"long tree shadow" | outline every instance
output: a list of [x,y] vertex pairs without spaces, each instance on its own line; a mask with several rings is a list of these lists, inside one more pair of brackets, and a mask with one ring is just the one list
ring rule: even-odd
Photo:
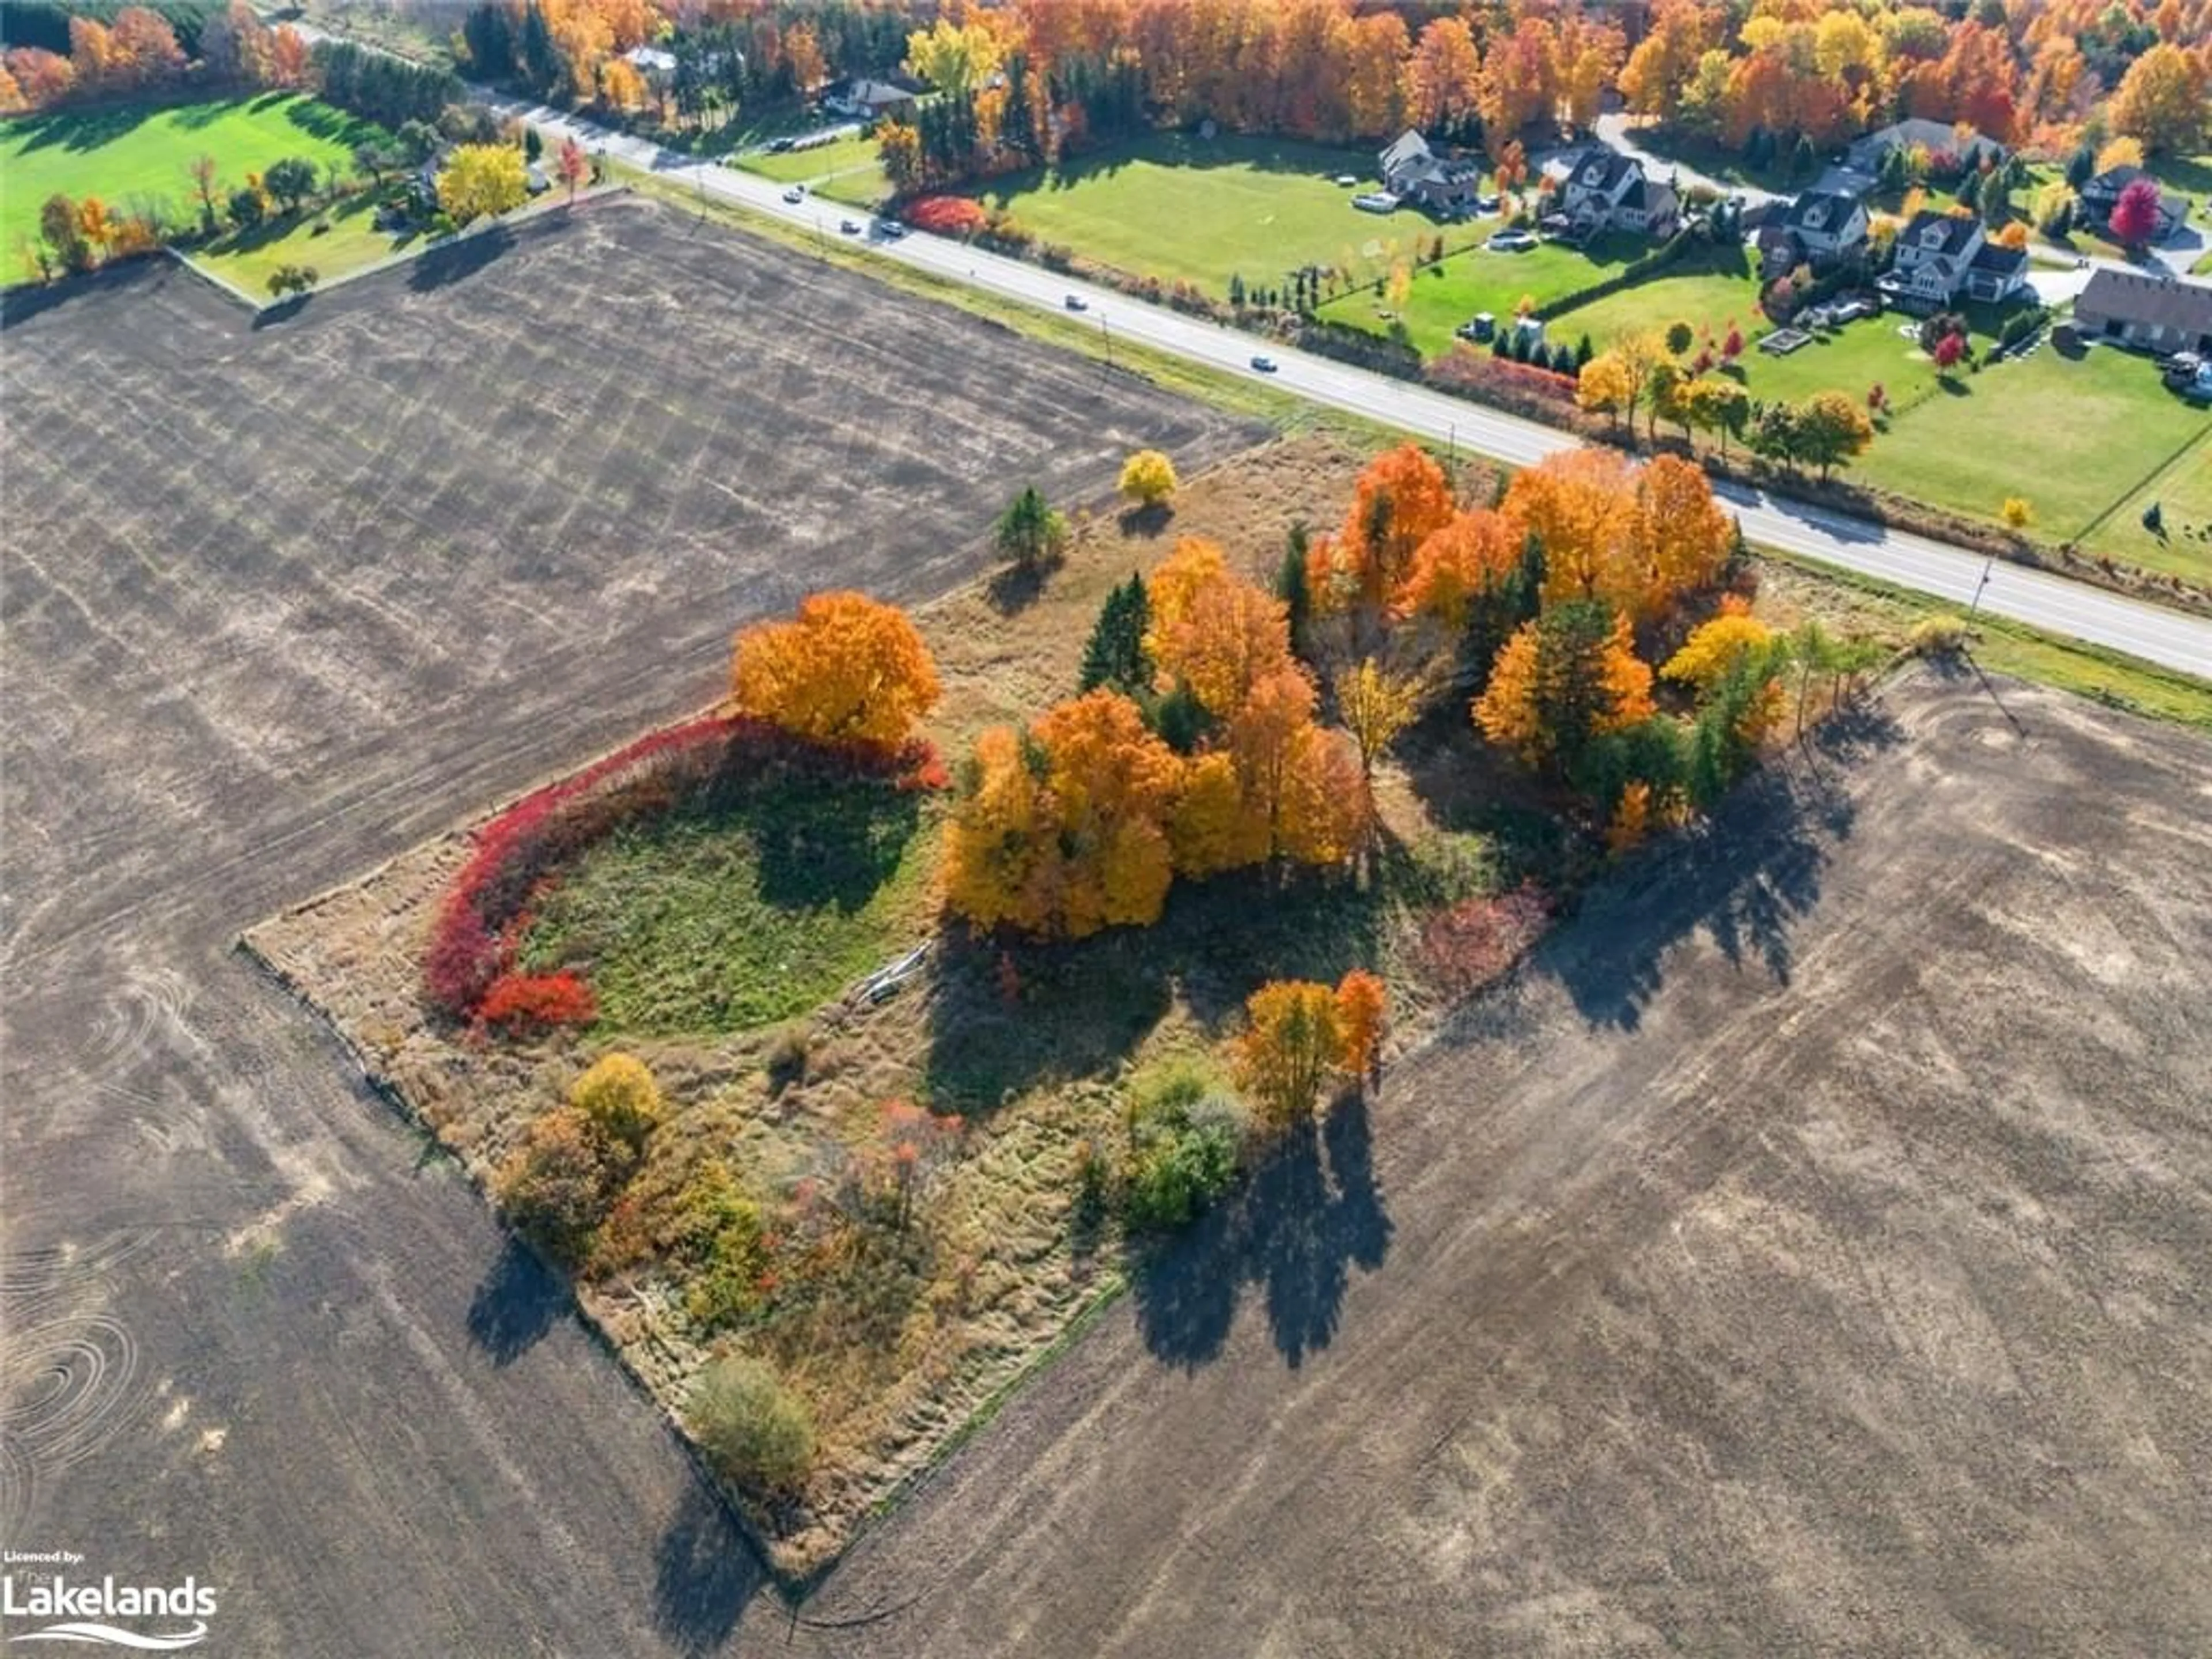
[[504,225],[428,249],[416,259],[410,270],[408,285],[417,292],[428,292],[463,281],[489,267],[517,243],[514,232]]
[[522,1243],[510,1236],[492,1267],[474,1293],[466,1319],[471,1339],[488,1353],[496,1366],[506,1366],[533,1347],[572,1308],[567,1285]]
[[1322,1121],[1299,1123],[1273,1149],[1236,1197],[1180,1238],[1163,1246],[1139,1245],[1131,1281],[1139,1332],[1155,1358],[1191,1370],[1218,1356],[1245,1286],[1255,1287],[1278,1352],[1293,1368],[1334,1340],[1352,1268],[1372,1271],[1382,1265],[1394,1230],[1373,1175],[1371,1128],[1364,1097],[1349,1096],[1337,1102]]
[[1531,971],[1557,979],[1589,1023],[1632,1030],[1663,983],[1665,958],[1675,945],[1703,931],[1735,967],[1760,970],[1778,985],[1789,984],[1794,968],[1794,925],[1818,903],[1832,843],[1849,838],[1856,813],[1844,776],[1847,768],[1901,741],[1901,728],[1878,710],[1866,709],[1812,738],[1807,763],[1771,762],[1741,784],[1703,828],[1653,846],[1589,893],[1571,922],[1555,930],[1532,955]]
[[1149,927],[1114,927],[1073,944],[1030,945],[973,941],[954,927],[942,936],[930,1007],[930,1098],[966,1114],[989,1109],[1035,1086],[1108,1072],[1131,1053],[1178,998],[1200,1022],[1212,1029],[1233,1018],[1253,990],[1271,979],[1338,980],[1350,967],[1374,965],[1403,888],[1305,873],[1283,879],[1254,870],[1181,884],[1171,890],[1160,921]]
[[656,1545],[653,1615],[656,1626],[687,1655],[720,1651],[738,1626],[749,1605],[769,1581],[750,1543],[700,1480],[690,1480]]

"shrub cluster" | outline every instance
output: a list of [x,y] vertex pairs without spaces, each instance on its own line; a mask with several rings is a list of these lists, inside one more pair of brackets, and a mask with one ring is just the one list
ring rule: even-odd
[[1170,1062],[1136,1084],[1127,1111],[1127,1147],[1123,1168],[1122,1198],[1125,1218],[1133,1229],[1167,1231],[1183,1226],[1222,1196],[1234,1184],[1249,1130],[1249,1117],[1241,1101],[1221,1087],[1207,1070],[1193,1061]]
[[474,852],[445,897],[425,962],[425,988],[431,1005],[451,1018],[465,1021],[483,1012],[495,983],[509,972],[529,893],[554,866],[587,847],[646,805],[671,801],[681,781],[708,777],[723,763],[737,731],[734,720],[711,718],[651,734],[568,779],[526,796],[479,831]]
[[424,991],[434,1009],[456,1021],[480,1020],[519,1033],[556,1024],[588,1023],[596,1012],[589,987],[570,972],[529,977],[514,973],[516,950],[528,922],[531,896],[564,864],[641,814],[664,810],[714,784],[740,757],[750,770],[833,769],[847,777],[878,779],[901,789],[945,787],[948,775],[933,746],[918,739],[890,750],[863,744],[830,746],[805,743],[757,719],[718,714],[653,733],[563,781],[524,798],[479,830],[472,854],[443,900],[424,961]]

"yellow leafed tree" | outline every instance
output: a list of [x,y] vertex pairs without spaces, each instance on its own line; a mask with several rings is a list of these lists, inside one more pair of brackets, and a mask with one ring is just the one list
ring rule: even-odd
[[440,206],[456,223],[465,225],[480,217],[497,215],[520,205],[528,198],[526,161],[520,150],[507,144],[464,144],[453,149],[444,169],[438,173],[436,185]]

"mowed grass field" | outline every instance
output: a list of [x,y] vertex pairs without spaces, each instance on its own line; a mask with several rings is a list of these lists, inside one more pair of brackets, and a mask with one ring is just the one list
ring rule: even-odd
[[[1320,309],[1322,317],[1380,334],[1387,331],[1392,320],[1403,320],[1408,338],[1425,356],[1439,355],[1453,343],[1455,329],[1486,311],[1505,321],[1511,319],[1524,295],[1541,307],[1609,278],[1648,246],[1638,239],[1608,237],[1580,250],[1549,241],[1518,252],[1492,252],[1479,241],[1497,228],[1495,222],[1482,222],[1474,246],[1449,254],[1441,265],[1425,265],[1413,272],[1408,297],[1401,309],[1365,289],[1330,301]],[[1581,330],[1559,325],[1547,328],[1547,338],[1573,340]]]
[[[378,208],[401,193],[397,185],[384,191],[357,194],[320,213],[313,211],[270,222],[251,231],[234,232],[194,252],[193,261],[210,269],[262,301],[268,297],[267,279],[280,265],[298,264],[314,270],[322,282],[362,269],[408,248],[419,240],[413,230],[399,234],[378,229],[374,222]],[[319,222],[329,228],[319,234],[314,228]]]
[[[2185,404],[2163,390],[2150,359],[2100,348],[2070,359],[2046,343],[2030,356],[1955,378],[1954,389],[1943,391],[1901,415],[1852,469],[1868,483],[1978,518],[1996,521],[2007,496],[2024,496],[2033,509],[2037,533],[2053,541],[2081,539],[2093,520],[2212,428],[2212,413]],[[2147,537],[2122,547],[2105,539],[2101,526],[2084,542],[2090,549],[2153,564],[2146,551],[2167,551]],[[2155,562],[2158,567],[2203,579],[2212,560],[2173,556]]]
[[299,94],[271,94],[185,104],[60,112],[0,123],[0,251],[12,259],[19,248],[37,239],[40,206],[54,193],[98,197],[112,210],[129,208],[143,200],[159,202],[173,219],[197,212],[189,166],[198,155],[214,156],[225,189],[242,186],[246,173],[291,155],[350,171],[353,148],[381,134],[380,129]]
[[[2212,585],[2212,417],[2200,410],[2200,433],[2194,441],[2160,471],[2124,500],[2086,539],[2091,550],[2148,568],[2166,572],[2202,583]],[[2161,509],[2163,536],[2154,534],[2142,525],[2142,514],[2155,502]]]
[[[1413,209],[1380,216],[1351,205],[1360,188],[1376,188],[1375,153],[1229,135],[1208,140],[1185,134],[1160,134],[1105,155],[1085,157],[1067,167],[1016,175],[971,193],[988,208],[1006,211],[1037,237],[1135,275],[1192,282],[1215,296],[1224,296],[1232,274],[1249,283],[1280,284],[1292,270],[1312,264],[1376,274],[1391,262],[1391,243],[1405,258],[1442,232],[1448,250],[1475,243],[1492,228],[1486,222],[1443,227]],[[1339,176],[1357,176],[1359,187],[1337,185]]]

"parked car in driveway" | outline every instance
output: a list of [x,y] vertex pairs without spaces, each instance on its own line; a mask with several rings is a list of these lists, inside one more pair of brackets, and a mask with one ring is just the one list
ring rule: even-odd
[[1277,371],[1277,365],[1272,358],[1264,355],[1254,355],[1250,360],[1250,367],[1256,371],[1267,374],[1272,374]]

